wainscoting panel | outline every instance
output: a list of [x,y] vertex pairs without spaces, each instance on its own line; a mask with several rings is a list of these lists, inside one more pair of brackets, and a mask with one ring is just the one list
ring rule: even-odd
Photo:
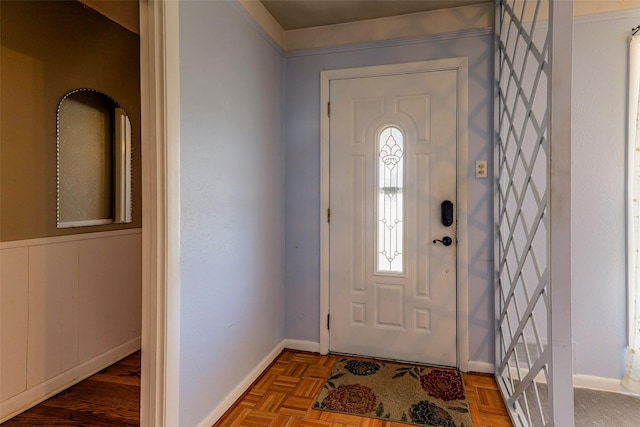
[[18,394],[26,389],[27,333],[28,305],[28,250],[24,248],[0,249],[0,402]]
[[27,387],[30,388],[51,378],[69,369],[78,364],[78,242],[67,242],[29,247],[29,299],[28,344]]
[[141,235],[130,235],[94,240],[79,241],[79,334],[80,340],[79,355],[81,363],[91,359],[123,343],[140,336],[141,332],[141,283],[142,279],[141,266]]
[[0,423],[138,349],[141,335],[141,229],[124,230],[0,243]]

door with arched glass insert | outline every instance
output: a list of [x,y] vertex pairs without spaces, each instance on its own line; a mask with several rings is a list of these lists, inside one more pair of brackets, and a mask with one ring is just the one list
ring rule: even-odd
[[329,347],[331,351],[452,366],[457,366],[456,291],[456,222],[444,225],[441,220],[441,203],[447,199],[456,207],[457,87],[457,71],[449,70],[330,81],[331,112],[330,125],[330,206],[331,210],[329,272],[331,326]]

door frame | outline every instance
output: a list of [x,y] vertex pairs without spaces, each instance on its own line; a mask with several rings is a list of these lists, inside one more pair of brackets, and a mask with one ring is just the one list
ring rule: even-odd
[[468,57],[463,57],[445,59],[323,71],[320,75],[320,240],[320,352],[326,355],[329,351],[329,337],[328,318],[330,305],[329,260],[329,225],[327,217],[329,207],[330,161],[330,121],[328,107],[330,96],[330,80],[371,77],[450,70],[456,71],[458,92],[457,107],[457,133],[456,166],[457,220],[456,270],[457,276],[457,319],[456,323],[457,337],[457,367],[464,372],[468,371],[469,361],[468,306],[468,245],[467,232],[468,128]]
[[179,403],[180,282],[179,277],[179,241],[180,236],[179,205],[180,90],[179,85],[179,2],[159,0],[141,0],[139,4],[140,19],[141,115],[142,197],[142,360],[140,416],[141,426],[178,426]]

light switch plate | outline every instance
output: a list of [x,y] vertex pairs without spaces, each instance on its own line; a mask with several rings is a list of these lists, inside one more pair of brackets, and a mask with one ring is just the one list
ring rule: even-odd
[[476,161],[476,169],[475,167],[476,172],[475,174],[476,178],[487,178],[488,174],[487,169],[487,162],[486,160],[482,160],[480,161]]

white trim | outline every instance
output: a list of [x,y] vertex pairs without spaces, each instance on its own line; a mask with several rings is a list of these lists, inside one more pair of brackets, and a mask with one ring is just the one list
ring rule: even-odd
[[612,20],[626,19],[636,17],[640,17],[640,9],[630,9],[628,10],[621,10],[609,12],[603,12],[592,14],[578,15],[574,14],[574,23],[590,23],[607,21]]
[[141,339],[138,337],[89,360],[81,364],[46,381],[24,391],[8,399],[0,404],[0,423],[5,421],[53,396],[61,391],[74,385],[140,349]]
[[420,44],[440,42],[466,38],[486,36],[494,34],[494,27],[492,27],[464,30],[439,34],[431,34],[414,37],[400,38],[385,40],[357,43],[344,45],[286,51],[283,53],[287,58],[294,57],[339,53],[369,49],[376,49],[401,46],[416,44]]
[[216,423],[225,413],[244,393],[251,385],[269,366],[278,356],[285,347],[285,343],[289,340],[284,340],[277,344],[274,348],[268,355],[264,357],[252,371],[219,403],[216,408],[199,423],[197,427],[209,427]]
[[[479,31],[484,35],[492,33],[495,25],[490,13],[481,18],[487,22],[479,20],[468,28],[463,28],[469,24],[458,23],[454,25],[444,25],[442,15],[451,13],[451,9],[441,10],[440,19],[432,17],[433,11],[416,14],[422,15],[418,21],[424,21],[423,33],[404,37],[398,33],[397,28],[390,25],[388,29],[381,30],[387,34],[375,38],[375,34],[380,32],[380,21],[375,19],[341,24],[337,28],[345,27],[346,31],[338,38],[329,42],[326,36],[310,37],[311,34],[329,34],[336,38],[335,26],[325,26],[285,31],[260,3],[250,0],[237,0],[238,5],[244,9],[271,44],[287,56],[296,56],[349,51],[359,48],[393,45],[438,41],[453,38],[478,36],[472,32]],[[576,6],[574,22],[582,23],[606,21],[640,16],[640,9],[634,7],[616,10],[624,5],[609,6],[608,11],[599,11],[596,2],[578,2]],[[400,22],[397,26],[406,32],[408,28],[415,33],[420,33],[405,15],[394,17],[386,22]],[[426,23],[435,21],[446,30],[430,34],[434,26]],[[450,32],[457,26],[462,27],[459,31]],[[543,24],[543,17],[539,17],[538,24]],[[322,46],[317,46],[318,40],[322,42]],[[356,41],[354,34],[361,38]],[[351,28],[362,27],[356,31]],[[91,0],[80,0],[87,3]],[[469,8],[469,5],[458,9]],[[483,5],[475,5],[476,9]]]
[[284,348],[294,350],[318,353],[320,352],[320,343],[318,342],[306,341],[302,340],[284,339],[283,344]]
[[329,252],[330,248],[329,243],[330,228],[327,219],[327,214],[329,207],[329,153],[330,122],[328,114],[328,104],[330,97],[330,79],[335,74],[328,71],[322,71],[320,74],[320,123],[320,243],[320,334],[319,338],[321,354],[328,354],[329,350],[329,329],[327,324],[327,320],[329,315]]
[[99,239],[128,235],[141,234],[142,232],[142,228],[132,228],[127,229],[99,232],[75,234],[71,235],[47,237],[42,238],[19,240],[14,241],[0,242],[0,250],[17,248],[38,246],[86,240]]
[[549,122],[547,130],[547,191],[548,197],[547,214],[547,258],[548,280],[547,290],[549,298],[547,328],[550,353],[548,363],[549,395],[548,406],[551,424],[555,426],[575,426],[572,376],[573,368],[571,310],[571,286],[572,282],[571,267],[571,216],[572,212],[571,199],[571,175],[572,61],[574,1],[552,1],[549,5],[549,74],[547,87],[549,106]]
[[131,145],[132,133],[131,123],[124,109],[120,108],[115,108],[115,137],[116,141],[115,148],[114,174],[115,180],[115,200],[114,207],[116,223],[130,223],[132,220],[132,194],[131,190],[132,174],[132,168],[131,157],[132,149]]
[[[632,392],[622,386],[620,379],[602,377],[582,374],[574,374],[572,377],[572,382],[573,388],[583,388],[600,391],[618,393],[627,395],[638,396],[638,394]],[[534,379],[535,383],[547,384],[547,377],[541,370]],[[511,377],[518,380],[518,371],[514,366],[510,368]],[[522,379],[528,374],[529,370],[525,368],[520,368],[520,373]]]
[[[575,24],[585,24],[602,22],[626,19],[631,19],[640,17],[640,9],[619,10],[606,12],[597,12],[595,13],[591,12],[584,14],[578,14],[578,11],[574,8],[574,16],[573,21],[575,29]],[[547,30],[549,25],[548,16],[545,16],[543,20],[542,16],[538,18],[536,29],[540,31]],[[532,19],[525,19],[523,22],[530,23]],[[581,4],[587,4],[583,2],[579,3],[576,2],[574,6]]]
[[252,19],[261,32],[268,38],[270,42],[276,46],[278,50],[282,51],[282,49],[285,44],[285,32],[278,22],[273,17],[264,6],[261,2],[253,0],[237,0],[237,4],[239,4]]
[[468,106],[468,58],[458,58],[458,80],[457,84],[458,92],[457,131],[457,155],[456,159],[457,175],[457,209],[457,219],[456,230],[457,234],[456,257],[457,301],[457,350],[458,368],[463,371],[468,371],[469,353],[468,291],[468,228],[467,224],[468,212]]
[[490,374],[495,374],[495,368],[494,364],[486,362],[480,361],[469,361],[467,366],[468,370],[462,372],[469,372],[473,373],[474,372]]
[[70,228],[90,226],[106,225],[115,223],[113,218],[109,218],[107,219],[100,219],[86,220],[74,221],[58,222],[57,228]]
[[574,387],[585,388],[595,390],[619,393],[627,395],[637,396],[639,395],[627,389],[622,386],[620,379],[601,377],[581,374],[573,375],[573,383]]
[[629,62],[629,78],[627,100],[628,106],[627,129],[627,136],[626,147],[627,151],[625,172],[626,178],[625,210],[626,216],[626,275],[627,301],[627,352],[631,351],[635,344],[633,327],[635,310],[636,278],[636,248],[638,241],[634,235],[636,231],[634,224],[634,196],[636,188],[635,176],[636,144],[636,136],[638,125],[638,106],[639,72],[638,68],[634,63],[638,51],[637,51],[634,35],[630,41],[628,54]]
[[180,331],[181,319],[180,302],[181,298],[180,265],[181,244],[180,233],[181,220],[180,215],[180,110],[180,65],[179,42],[179,1],[167,1],[164,25],[165,61],[164,87],[165,91],[165,144],[166,154],[164,166],[166,173],[166,216],[165,221],[166,243],[165,251],[166,261],[166,294],[165,305],[159,308],[166,310],[166,339],[164,352],[166,356],[165,389],[165,426],[179,426],[180,392]]
[[329,118],[327,114],[327,106],[330,98],[329,85],[330,80],[437,71],[442,70],[458,70],[458,107],[457,124],[458,128],[457,155],[457,210],[458,214],[457,235],[458,240],[457,251],[457,331],[458,367],[463,371],[467,371],[469,363],[468,310],[468,270],[467,201],[468,137],[467,131],[468,111],[468,58],[460,57],[447,59],[325,71],[321,72],[320,120],[321,124],[320,131],[320,178],[321,182],[320,195],[320,354],[327,354],[329,350],[329,332],[326,321],[329,310],[329,225],[326,219],[326,213],[329,206]]
[[493,6],[492,2],[483,4],[470,5],[453,8],[435,10],[345,23],[290,30],[285,31],[285,51],[296,50],[384,40],[453,32],[463,30],[492,27],[494,25]]
[[142,333],[141,426],[178,426],[179,392],[180,305],[179,272],[179,106],[179,2],[152,0],[140,0],[141,119],[142,137],[142,203],[143,224],[142,241]]
[[[502,398],[506,403],[507,390],[503,385],[499,379],[497,368],[502,362],[501,332],[498,320],[502,305],[500,295],[501,288],[497,266],[500,262],[499,233],[497,217],[500,207],[499,187],[500,171],[500,157],[499,148],[500,140],[498,131],[500,122],[500,114],[499,91],[501,67],[501,56],[498,42],[501,36],[500,33],[503,29],[500,24],[500,19],[502,11],[500,2],[496,2],[494,13],[496,25],[495,30],[493,58],[494,66],[493,96],[492,100],[493,104],[493,136],[492,140],[493,158],[493,177],[492,194],[493,210],[492,214],[493,218],[492,237],[493,251],[493,301],[494,341],[493,345],[494,351],[495,376],[500,388]],[[513,418],[513,411],[508,409],[509,416]]]
[[[161,172],[154,172],[158,165],[155,138],[159,120],[155,100],[159,82],[156,76],[156,57],[162,55],[161,42],[162,36],[157,24],[163,12],[161,6],[147,0],[141,0],[139,4],[140,24],[140,58],[141,104],[142,214],[142,222],[144,226],[142,240],[142,308],[141,323],[142,339],[141,346],[144,350],[141,354],[141,385],[140,416],[141,426],[163,426],[163,415],[164,399],[159,396],[164,387],[164,354],[163,347],[165,332],[163,324],[157,317],[164,318],[164,310],[157,304],[163,300],[164,279],[157,274],[161,269],[158,263],[164,263],[164,257],[157,257],[156,254],[164,239],[157,237],[159,203],[156,199],[165,191],[157,188],[164,183],[155,176]],[[163,144],[165,140],[158,140],[157,145]]]
[[[276,39],[272,33],[272,29],[265,27],[264,23],[254,15],[254,11],[251,10],[251,6],[247,7],[247,5],[257,5],[260,7],[264,8],[260,2],[253,0],[239,0],[235,1],[228,1],[229,5],[236,10],[254,31],[261,37],[280,55],[284,57],[285,53],[282,46],[285,44],[280,42],[284,39],[284,29],[283,32],[282,39]],[[273,30],[277,32],[277,28]]]
[[493,28],[493,12],[492,5],[486,4],[465,6],[373,19],[307,28],[284,30],[260,2],[249,0],[236,0],[236,4],[245,10],[269,41],[281,51],[292,51],[311,50],[363,43],[374,43],[401,38],[416,38],[469,30]]

